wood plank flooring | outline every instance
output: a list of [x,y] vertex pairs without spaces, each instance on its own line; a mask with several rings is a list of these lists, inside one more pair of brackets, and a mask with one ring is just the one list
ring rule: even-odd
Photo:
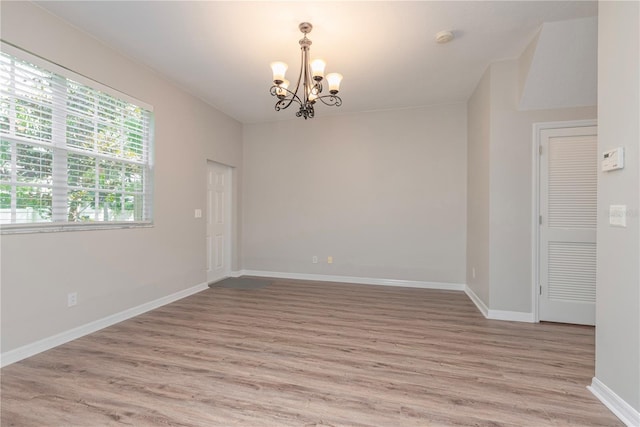
[[557,324],[528,324],[485,320],[464,293],[421,289],[276,280],[271,286],[255,290],[213,288],[1,369],[1,426],[11,426],[391,426],[622,426],[621,422],[586,389],[594,374],[594,328]]

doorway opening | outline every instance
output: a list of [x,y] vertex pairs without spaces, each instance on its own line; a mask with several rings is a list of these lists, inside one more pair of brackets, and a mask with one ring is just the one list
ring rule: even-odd
[[232,229],[233,222],[232,209],[232,167],[220,163],[209,161],[207,165],[206,237],[207,259],[206,267],[207,283],[216,282],[230,276],[231,271]]

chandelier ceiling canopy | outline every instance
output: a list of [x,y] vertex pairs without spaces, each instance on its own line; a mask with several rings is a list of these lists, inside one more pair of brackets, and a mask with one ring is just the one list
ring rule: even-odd
[[[328,106],[339,106],[343,103],[338,95],[342,75],[338,73],[332,73],[324,75],[326,64],[322,59],[309,60],[309,52],[312,42],[306,37],[313,27],[309,22],[304,22],[298,25],[300,30],[304,35],[299,42],[301,49],[301,59],[300,70],[294,90],[289,90],[290,82],[284,78],[288,67],[285,62],[272,62],[271,66],[273,73],[273,85],[270,89],[271,95],[278,98],[275,107],[276,112],[285,109],[295,102],[299,109],[296,113],[296,117],[304,117],[305,120],[314,117],[314,106],[318,100]],[[329,88],[329,94],[323,94],[323,82],[325,78]]]

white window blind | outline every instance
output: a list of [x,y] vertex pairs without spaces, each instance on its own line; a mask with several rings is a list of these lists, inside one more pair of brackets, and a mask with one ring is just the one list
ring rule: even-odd
[[149,224],[152,220],[152,157],[153,115],[150,107],[125,95],[63,68],[27,54],[3,44],[0,56],[0,225],[3,230],[23,230],[76,228],[80,226],[91,226]]

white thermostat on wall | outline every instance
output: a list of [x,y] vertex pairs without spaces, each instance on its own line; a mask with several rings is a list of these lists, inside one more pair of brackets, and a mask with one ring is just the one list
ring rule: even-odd
[[602,164],[602,171],[610,171],[624,168],[624,147],[619,147],[617,148],[603,153]]

